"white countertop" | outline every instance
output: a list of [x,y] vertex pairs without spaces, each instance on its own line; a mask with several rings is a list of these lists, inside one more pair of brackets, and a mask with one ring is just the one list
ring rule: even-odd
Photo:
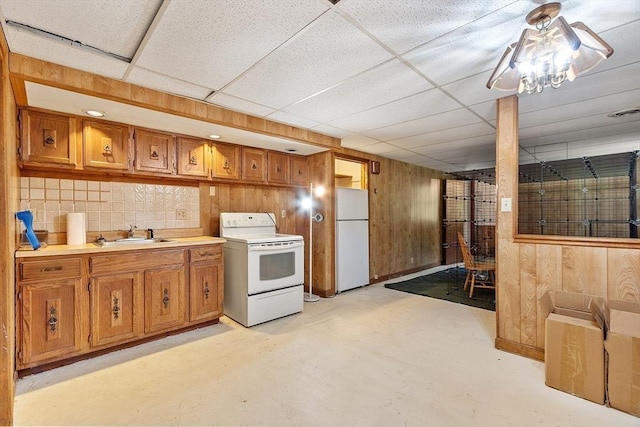
[[200,236],[194,237],[171,238],[169,242],[146,243],[135,244],[131,243],[119,246],[102,247],[95,244],[93,242],[82,245],[48,245],[35,251],[30,247],[25,247],[18,249],[15,253],[16,258],[38,257],[51,256],[80,254],[118,252],[124,251],[157,249],[168,248],[176,248],[201,245],[223,244],[226,240],[223,238],[207,236]]

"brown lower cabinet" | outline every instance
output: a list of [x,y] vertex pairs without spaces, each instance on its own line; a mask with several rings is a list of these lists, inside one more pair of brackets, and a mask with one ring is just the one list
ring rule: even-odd
[[19,371],[128,343],[164,333],[219,319],[223,312],[223,260],[221,244],[185,248],[153,249],[67,256],[16,258],[17,294],[17,339],[16,366]]

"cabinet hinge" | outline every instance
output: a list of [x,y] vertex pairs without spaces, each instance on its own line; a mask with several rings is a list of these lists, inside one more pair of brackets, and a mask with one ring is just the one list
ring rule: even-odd
[[88,282],[87,290],[90,292],[91,292],[91,282]]
[[17,354],[17,358],[21,363],[22,361],[22,350],[18,350]]
[[87,340],[90,344],[91,342],[91,334],[89,334]]
[[19,291],[17,295],[17,299],[21,301],[22,299],[22,291]]

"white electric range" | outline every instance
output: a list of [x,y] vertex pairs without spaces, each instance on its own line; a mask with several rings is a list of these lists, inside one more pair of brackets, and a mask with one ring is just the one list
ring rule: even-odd
[[220,236],[227,239],[223,246],[224,254],[224,314],[247,327],[302,311],[303,307],[304,267],[304,243],[302,235],[277,234],[274,213],[220,213]]

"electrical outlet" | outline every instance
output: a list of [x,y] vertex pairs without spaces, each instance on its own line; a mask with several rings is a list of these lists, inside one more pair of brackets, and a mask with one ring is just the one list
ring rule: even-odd
[[378,274],[374,275],[374,280],[377,280],[378,279],[378,275],[376,275]]
[[186,209],[176,209],[176,220],[186,220],[187,213]]
[[281,212],[281,216],[282,218],[286,218],[286,210],[282,210]]
[[411,257],[411,264],[415,263],[414,262],[414,257]]

